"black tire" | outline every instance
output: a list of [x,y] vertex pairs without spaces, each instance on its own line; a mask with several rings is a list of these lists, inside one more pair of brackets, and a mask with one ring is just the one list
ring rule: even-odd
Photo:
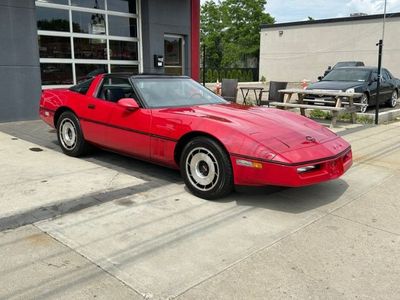
[[386,103],[386,105],[392,108],[396,107],[399,96],[397,90],[393,90],[391,97],[391,99],[389,99]]
[[85,154],[89,151],[90,146],[85,140],[81,129],[80,124],[78,119],[74,113],[70,111],[66,111],[62,113],[57,122],[57,135],[58,141],[62,150],[65,154],[70,156],[77,157],[81,156]]
[[183,150],[180,160],[180,168],[182,176],[187,187],[194,195],[207,200],[213,200],[224,197],[231,193],[234,187],[233,178],[233,171],[229,157],[225,150],[215,140],[205,137],[196,137],[189,141]]

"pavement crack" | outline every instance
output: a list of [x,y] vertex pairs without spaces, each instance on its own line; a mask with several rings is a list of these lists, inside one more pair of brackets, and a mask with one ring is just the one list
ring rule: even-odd
[[348,218],[332,213],[330,213],[330,215],[346,220],[350,222],[365,226],[370,228],[373,229],[387,233],[398,236],[400,236],[400,233],[397,233],[383,229],[378,227],[372,226],[368,224],[354,220]]
[[31,225],[34,226],[34,227],[44,234],[48,236],[56,242],[62,245],[68,249],[72,252],[83,258],[85,260],[96,266],[97,268],[110,276],[119,282],[124,286],[140,296],[143,297],[143,294],[141,293],[131,286],[127,284],[123,281],[111,273],[107,270],[103,268],[94,261],[77,251],[66,244],[60,240],[40,228],[34,224]]

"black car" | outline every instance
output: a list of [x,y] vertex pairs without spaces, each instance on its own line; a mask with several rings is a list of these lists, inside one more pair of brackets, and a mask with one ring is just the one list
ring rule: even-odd
[[[360,111],[365,112],[370,105],[374,105],[376,102],[376,97],[378,77],[378,69],[375,67],[345,67],[332,70],[328,75],[318,82],[309,85],[307,89],[329,90],[362,93],[362,97],[355,100],[364,105],[360,107]],[[396,78],[386,69],[382,68],[380,94],[379,104],[384,103],[391,107],[395,107],[399,96],[400,86],[400,80]],[[326,96],[320,95],[322,99],[333,98],[330,96]],[[318,100],[318,96],[312,99]],[[312,98],[310,95],[306,98]]]
[[325,71],[323,76],[318,78],[320,80],[328,74],[333,70],[338,68],[347,67],[356,67],[365,66],[364,62],[360,61],[342,61],[344,62],[339,62],[334,65],[333,67],[329,66],[328,67]]

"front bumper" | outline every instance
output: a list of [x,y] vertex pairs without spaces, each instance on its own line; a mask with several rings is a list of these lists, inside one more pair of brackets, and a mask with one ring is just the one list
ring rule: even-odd
[[[332,157],[315,161],[302,162],[293,164],[284,164],[264,161],[232,155],[231,159],[234,175],[234,182],[236,185],[255,186],[273,185],[278,186],[297,187],[311,185],[330,180],[336,179],[343,175],[352,165],[352,152],[350,147],[344,151]],[[253,162],[253,166],[244,166],[242,160]]]

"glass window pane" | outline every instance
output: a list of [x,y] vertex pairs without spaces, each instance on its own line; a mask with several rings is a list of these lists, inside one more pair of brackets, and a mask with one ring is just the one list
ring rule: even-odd
[[40,64],[41,71],[41,75],[42,85],[67,85],[73,83],[72,68],[72,64],[62,64],[44,63]]
[[69,88],[69,90],[77,92],[82,94],[85,95],[88,91],[92,82],[93,82],[93,78],[90,78],[92,79],[85,80]]
[[36,0],[39,2],[50,3],[61,4],[68,5],[68,0]]
[[63,37],[43,36],[38,36],[39,48],[41,58],[71,58],[71,54],[70,39],[69,37]]
[[135,14],[136,12],[136,1],[134,0],[108,0],[107,6],[108,10],[116,11],[121,12],[127,13],[131,13]]
[[83,33],[96,34],[105,35],[106,33],[105,17],[103,14],[91,13],[72,11],[73,30],[74,32]]
[[107,73],[107,65],[91,64],[75,64],[76,77],[77,83],[81,82],[87,79],[102,73]]
[[136,74],[138,74],[138,66],[136,65],[111,65],[111,73],[129,73],[133,75]]
[[70,31],[69,24],[69,14],[67,10],[56,9],[50,8],[36,7],[37,24],[38,30],[66,31]]
[[110,40],[109,42],[110,50],[110,59],[115,60],[138,60],[138,49],[137,42],[121,41]]
[[168,66],[181,66],[182,64],[182,45],[181,38],[165,37],[164,41],[165,61],[165,65]]
[[137,23],[135,18],[129,18],[125,17],[113,16],[109,15],[108,17],[109,29],[109,35],[119,36],[130,37],[137,37]]
[[75,58],[82,59],[107,59],[107,49],[106,40],[102,39],[94,39],[78,38],[74,38],[74,42]]
[[99,9],[105,9],[104,0],[71,0],[71,5],[82,7],[94,8]]

